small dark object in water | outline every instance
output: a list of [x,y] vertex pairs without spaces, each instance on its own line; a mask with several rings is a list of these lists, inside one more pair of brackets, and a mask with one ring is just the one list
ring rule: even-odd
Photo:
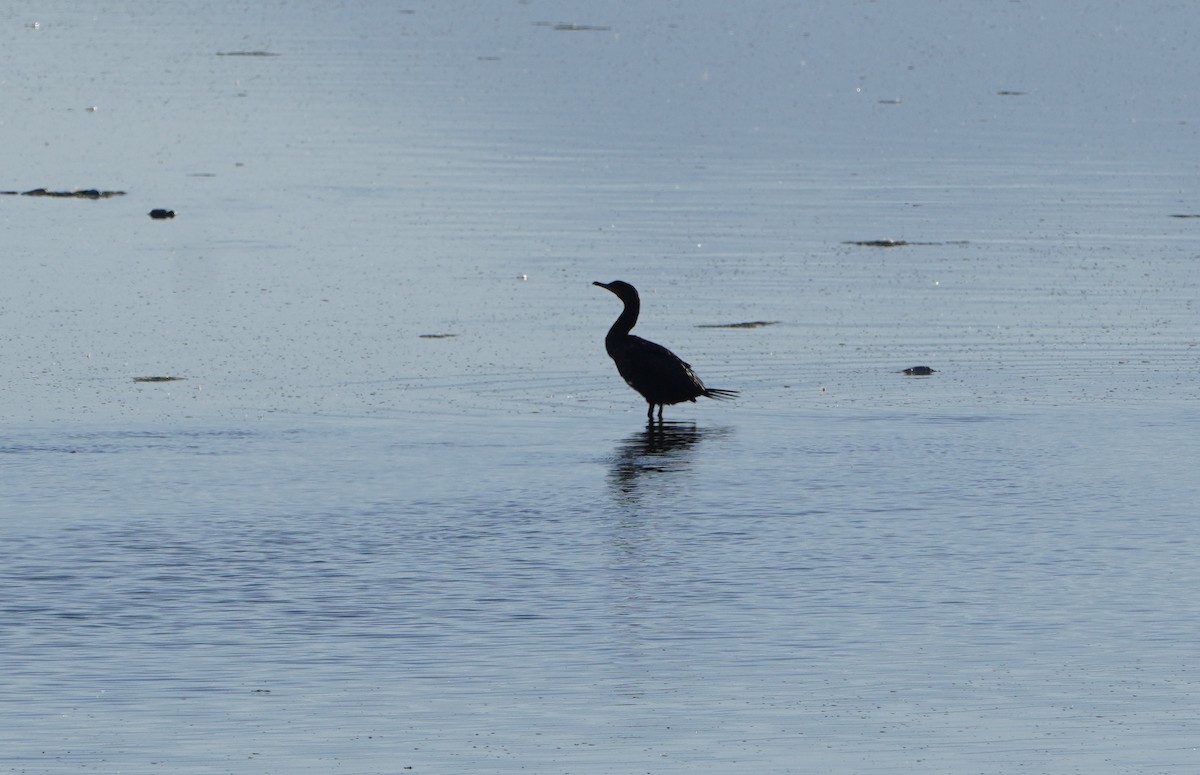
[[640,310],[640,298],[634,286],[622,281],[603,283],[597,281],[592,284],[613,292],[624,304],[624,310],[611,327],[605,339],[606,350],[615,363],[620,374],[630,386],[644,397],[648,404],[647,419],[653,421],[655,405],[658,407],[658,419],[662,420],[663,406],[687,401],[694,402],[697,397],[723,399],[734,398],[739,391],[706,388],[689,365],[663,346],[630,334],[637,321]]
[[846,243],[853,245],[871,247],[896,247],[910,245],[907,241],[902,240],[882,239],[872,240],[853,241]]
[[1178,214],[1173,214],[1169,217],[1180,219],[1200,219],[1200,214],[1182,213]]
[[184,378],[172,376],[142,376],[133,378],[133,382],[146,383],[172,382],[181,380]]
[[611,29],[610,27],[593,25],[566,23],[554,24],[554,31],[607,31]]
[[174,218],[176,214],[174,210],[160,209],[152,209],[149,214],[152,219],[170,219]]
[[109,198],[124,195],[125,191],[103,191],[96,189],[92,189],[69,191],[51,191],[44,188],[39,188],[26,191],[21,193],[26,196],[43,196],[57,198],[77,198],[94,199]]
[[698,324],[697,327],[702,328],[726,328],[731,329],[754,328],[776,325],[780,321],[749,321],[745,322],[722,324]]
[[546,21],[533,22],[533,26],[550,28],[555,31],[576,32],[591,32],[608,31],[612,29],[607,26],[602,26],[585,24],[567,23],[558,23]]
[[927,376],[937,372],[929,366],[915,366],[904,369],[901,373],[911,376]]
[[418,338],[433,339],[440,339],[453,338],[457,336],[457,334],[449,333],[434,333],[432,334],[420,334]]
[[907,246],[932,246],[965,245],[970,243],[965,240],[937,241],[919,241],[915,242],[903,240],[881,239],[874,240],[859,240],[845,241],[841,244],[858,246],[887,248]]

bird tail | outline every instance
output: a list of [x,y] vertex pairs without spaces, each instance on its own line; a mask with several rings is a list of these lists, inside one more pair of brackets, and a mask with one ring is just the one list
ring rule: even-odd
[[706,388],[704,394],[705,397],[721,400],[733,399],[738,396],[739,391],[735,390],[718,389]]

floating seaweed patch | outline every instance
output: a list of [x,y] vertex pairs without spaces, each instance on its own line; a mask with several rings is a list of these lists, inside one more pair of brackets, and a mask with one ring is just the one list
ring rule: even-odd
[[965,245],[969,243],[965,240],[949,241],[940,241],[912,242],[904,240],[882,239],[874,239],[872,240],[858,240],[846,241],[841,244],[860,246],[888,248],[906,246],[934,246],[957,245]]
[[871,240],[848,241],[843,244],[871,247],[895,247],[906,246],[911,243],[903,240],[881,239]]
[[776,325],[780,321],[749,321],[747,322],[742,322],[722,324],[700,324],[695,327],[702,328],[748,329]]
[[41,197],[66,198],[99,199],[125,195],[125,191],[114,191],[91,189],[68,191],[53,191],[43,188],[38,188],[22,192],[12,191],[0,191],[2,195],[18,195]]
[[559,23],[544,21],[534,22],[534,26],[547,27],[557,31],[567,31],[571,32],[588,31],[611,31],[611,28],[607,26],[567,23]]

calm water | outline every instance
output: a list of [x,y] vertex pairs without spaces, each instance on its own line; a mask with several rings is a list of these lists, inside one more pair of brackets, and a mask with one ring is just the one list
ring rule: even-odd
[[[4,190],[100,188],[128,193],[100,201],[0,195],[4,387],[0,404],[0,772],[251,773],[550,772],[1183,773],[1200,766],[1200,620],[1198,219],[1196,143],[1200,106],[1176,76],[1200,70],[1200,14],[1187,6],[870,4],[554,4],[214,3],[103,8],[17,3],[2,25]],[[602,350],[619,302],[590,282],[621,278],[643,291],[642,334],[679,350],[711,386],[741,389],[739,401],[671,407],[654,428]],[[851,244],[885,238],[910,243],[889,249]],[[939,370],[927,378],[897,373],[923,363]]]

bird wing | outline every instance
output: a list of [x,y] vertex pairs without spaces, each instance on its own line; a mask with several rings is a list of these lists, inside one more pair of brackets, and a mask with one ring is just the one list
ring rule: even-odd
[[633,335],[625,337],[621,352],[613,355],[620,373],[631,386],[653,403],[675,403],[693,399],[705,393],[705,387],[688,364],[665,347]]

